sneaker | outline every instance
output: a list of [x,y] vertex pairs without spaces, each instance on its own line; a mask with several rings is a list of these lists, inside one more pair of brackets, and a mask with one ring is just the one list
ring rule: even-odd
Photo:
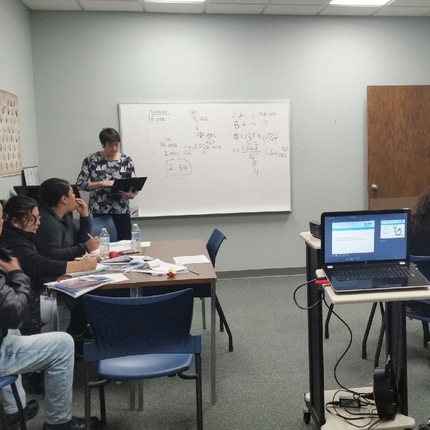
[[59,424],[49,424],[45,422],[43,426],[43,430],[85,430],[85,422],[84,420],[79,418],[73,417],[71,420],[65,423]]
[[[24,408],[25,422],[35,417],[39,410],[39,405],[37,400],[30,400]],[[20,413],[16,412],[18,413],[8,414],[7,417],[10,429],[11,430],[18,430],[21,428]]]
[[[81,418],[74,417],[68,422],[60,424],[49,424],[45,422],[42,430],[85,430],[85,420]],[[91,429],[99,429],[101,428],[99,419],[96,417],[91,417]]]

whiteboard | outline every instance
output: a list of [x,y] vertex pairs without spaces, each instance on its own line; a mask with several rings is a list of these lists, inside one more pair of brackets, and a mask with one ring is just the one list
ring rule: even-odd
[[290,102],[270,102],[264,103],[217,103],[119,104],[119,118],[123,151],[133,159],[137,176],[147,176],[146,185],[130,205],[139,207],[139,216],[147,217],[214,214],[270,212],[291,211],[290,180]]

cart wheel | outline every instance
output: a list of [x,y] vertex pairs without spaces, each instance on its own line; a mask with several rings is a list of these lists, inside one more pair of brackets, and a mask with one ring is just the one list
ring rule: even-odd
[[307,408],[304,408],[303,415],[303,420],[305,424],[309,424],[311,419],[311,415],[309,411],[308,412]]

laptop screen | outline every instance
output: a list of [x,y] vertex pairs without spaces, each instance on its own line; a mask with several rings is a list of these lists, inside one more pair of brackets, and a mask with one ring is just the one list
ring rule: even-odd
[[349,264],[378,261],[409,261],[408,244],[410,213],[408,209],[400,210],[388,210],[343,212],[323,213],[321,217],[322,236],[321,241],[323,265],[345,263]]

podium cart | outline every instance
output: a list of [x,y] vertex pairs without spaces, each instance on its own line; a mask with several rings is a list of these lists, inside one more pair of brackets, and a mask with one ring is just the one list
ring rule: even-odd
[[[404,301],[413,300],[430,299],[430,288],[425,288],[414,290],[407,290],[336,294],[330,285],[320,287],[311,282],[307,287],[308,329],[309,377],[310,390],[305,399],[307,410],[304,414],[305,423],[312,418],[318,429],[331,430],[355,428],[343,420],[330,414],[325,414],[325,407],[327,400],[331,401],[335,391],[324,391],[324,384],[323,317],[322,308],[322,301],[323,291],[330,302],[336,305],[346,304],[384,302],[386,303],[386,343],[387,353],[391,358],[395,374],[398,381],[400,403],[398,413],[395,420],[387,422],[388,426],[383,426],[384,422],[379,423],[373,429],[414,429],[415,421],[408,416],[406,337],[406,315]],[[300,234],[306,245],[306,273],[307,281],[314,279],[317,270],[321,268],[321,261],[320,240],[314,237],[307,231]],[[369,387],[358,389],[369,392]]]

